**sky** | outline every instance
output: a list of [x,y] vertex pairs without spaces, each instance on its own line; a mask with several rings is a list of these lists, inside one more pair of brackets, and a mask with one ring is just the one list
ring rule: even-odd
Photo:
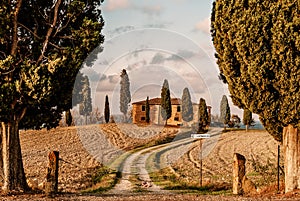
[[119,90],[120,74],[122,69],[126,69],[129,77],[132,97],[132,102],[143,100],[148,96],[151,98],[160,97],[160,92],[164,79],[168,80],[172,98],[181,98],[183,89],[186,87],[190,90],[193,102],[198,103],[200,98],[205,98],[207,105],[212,106],[212,114],[219,114],[219,107],[222,96],[226,94],[229,100],[232,114],[237,114],[241,117],[243,111],[232,105],[227,88],[218,78],[219,71],[214,56],[214,50],[210,34],[210,17],[213,0],[105,0],[102,6],[102,13],[105,23],[103,31],[105,38],[102,52],[98,54],[97,62],[91,67],[86,67],[81,71],[88,76],[91,83],[93,103],[94,107],[104,108],[104,103],[105,95],[109,95],[111,111],[114,115],[120,113],[119,108]]

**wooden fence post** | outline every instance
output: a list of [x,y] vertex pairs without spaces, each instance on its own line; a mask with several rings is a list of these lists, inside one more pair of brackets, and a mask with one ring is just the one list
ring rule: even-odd
[[203,174],[202,170],[203,166],[202,154],[203,156],[202,151],[202,139],[199,140],[200,144],[200,155],[199,153],[200,157],[200,187],[204,186],[203,185],[203,175],[202,172]]
[[246,160],[244,156],[240,154],[236,153],[234,153],[233,173],[233,194],[238,195],[244,194],[243,193],[242,181],[245,175],[245,162]]
[[45,192],[47,196],[54,196],[58,191],[58,179],[59,161],[59,152],[57,151],[53,151],[48,154],[49,162],[47,169],[46,179],[45,188]]

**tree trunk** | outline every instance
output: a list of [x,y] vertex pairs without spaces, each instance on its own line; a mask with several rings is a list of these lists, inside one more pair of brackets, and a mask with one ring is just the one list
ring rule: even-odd
[[300,130],[296,128],[295,128],[291,125],[289,125],[283,129],[283,143],[285,162],[284,160],[285,181],[285,191],[286,193],[290,192],[294,190],[300,189]]
[[249,125],[245,125],[246,129],[246,132],[248,132],[248,129]]
[[127,121],[127,117],[126,113],[122,113],[124,114],[124,123],[129,123]]
[[8,192],[14,190],[20,191],[24,191],[28,189],[24,170],[23,165],[21,150],[19,134],[19,129],[17,121],[7,123],[1,122],[2,138],[2,156],[3,174],[4,178],[3,179],[3,191]]

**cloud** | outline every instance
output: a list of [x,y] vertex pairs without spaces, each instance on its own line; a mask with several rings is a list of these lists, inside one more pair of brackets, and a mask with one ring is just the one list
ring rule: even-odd
[[175,54],[174,54],[166,59],[169,60],[178,61],[191,58],[196,55],[194,52],[187,50],[180,50]]
[[105,7],[106,10],[109,11],[113,11],[121,9],[124,9],[129,7],[129,1],[127,0],[107,0],[107,5]]
[[157,23],[155,24],[148,24],[144,26],[147,28],[158,28],[162,29],[167,28],[167,25],[171,23]]
[[113,35],[115,34],[119,34],[131,31],[135,29],[135,27],[133,26],[120,26],[122,27],[118,27],[113,30],[109,31],[108,33]]
[[101,74],[97,72],[92,68],[90,67],[86,67],[88,68],[85,68],[82,70],[83,74],[88,76],[90,82],[98,82],[101,76]]
[[136,8],[145,14],[152,16],[155,16],[160,15],[163,9],[162,8],[160,5],[156,5],[152,6],[145,6],[138,8],[138,7]]
[[160,53],[156,53],[152,59],[150,63],[151,64],[161,64],[165,62],[166,61],[173,61],[178,62],[186,60],[184,59],[189,59],[197,55],[198,54],[189,50],[185,50],[181,49],[183,50],[177,50],[179,51],[175,54],[170,55],[172,56],[167,57]]
[[151,16],[156,16],[161,14],[163,9],[161,5],[152,5],[140,6],[136,4],[129,2],[129,0],[107,0],[106,6],[103,8],[107,11],[114,11],[124,9],[134,9],[134,10],[142,12],[144,14]]
[[147,61],[144,59],[145,60],[134,62],[136,63],[129,64],[127,68],[125,69],[128,71],[133,71],[140,68],[142,66],[146,66],[147,65]]
[[207,18],[206,18],[199,22],[195,25],[194,31],[200,31],[207,34],[210,34],[210,24],[211,22],[209,17]]
[[99,82],[98,82],[96,90],[97,92],[108,91],[113,91],[116,86],[118,85],[119,81],[119,75],[102,75]]
[[156,53],[152,59],[153,60],[149,63],[152,64],[160,64],[164,62],[165,60],[164,56],[162,54],[158,53]]

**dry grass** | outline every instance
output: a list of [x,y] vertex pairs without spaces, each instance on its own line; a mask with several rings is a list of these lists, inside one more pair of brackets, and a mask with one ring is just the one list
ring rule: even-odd
[[[202,160],[203,164],[202,168],[203,174],[203,182],[210,184],[228,184],[230,187],[232,183],[232,175],[233,153],[240,153],[246,157],[246,176],[250,179],[261,189],[276,182],[277,154],[277,147],[278,143],[265,131],[251,131],[247,132],[243,131],[233,131],[224,133],[221,135],[217,144]],[[200,159],[199,155],[200,151],[200,147],[198,142],[194,142],[189,151],[175,163],[171,167],[180,175],[179,179],[183,182],[187,182],[192,184],[197,180],[199,184],[200,177],[199,175],[200,169]],[[205,147],[204,145],[203,152],[205,152]]]
[[[43,181],[46,172],[47,162],[47,155],[49,151],[58,150],[63,161],[60,162],[59,185],[60,190],[66,192],[79,192],[85,189],[94,190],[98,188],[104,188],[112,183],[102,186],[94,183],[93,177],[103,166],[114,160],[127,151],[140,147],[150,146],[173,139],[178,132],[177,128],[166,128],[149,125],[138,126],[129,124],[103,124],[101,125],[95,125],[65,128],[59,128],[48,131],[46,130],[36,131],[30,130],[26,131],[22,131],[20,136],[25,170],[28,178],[37,178],[39,182]],[[265,186],[273,185],[276,180],[272,171],[276,168],[277,146],[277,142],[265,131],[234,131],[221,134],[218,142],[208,155],[203,158],[203,180],[204,184],[218,186],[219,184],[231,186],[232,178],[232,161],[233,153],[237,152],[244,155],[247,159],[246,168],[247,176],[261,189],[265,189]],[[199,187],[199,142],[194,142],[186,153],[178,160],[173,162],[170,167],[176,178],[168,173],[167,177],[186,186]]]
[[20,136],[24,166],[27,178],[37,179],[40,184],[44,180],[46,173],[46,169],[48,161],[47,157],[49,152],[55,150],[59,151],[61,160],[60,164],[59,181],[59,190],[65,192],[79,192],[88,188],[94,188],[93,175],[96,175],[103,166],[109,164],[123,153],[138,147],[154,145],[158,141],[162,141],[174,137],[177,132],[176,128],[166,128],[155,126],[149,126],[139,127],[129,124],[102,124],[100,125],[94,125],[64,128],[58,128],[50,130],[41,130],[37,131],[33,130],[21,131]]

